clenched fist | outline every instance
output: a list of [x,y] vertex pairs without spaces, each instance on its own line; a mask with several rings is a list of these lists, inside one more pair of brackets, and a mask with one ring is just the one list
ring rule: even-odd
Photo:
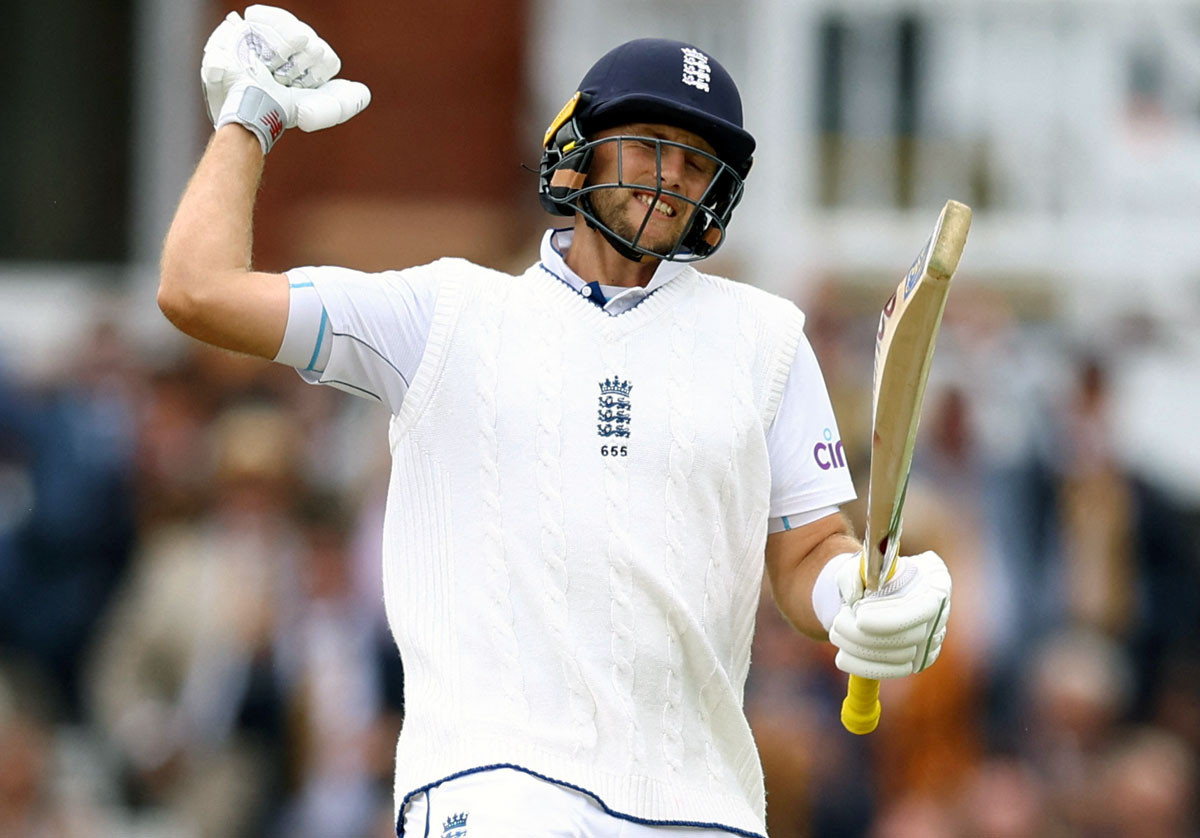
[[362,83],[335,78],[342,65],[336,53],[313,29],[286,10],[264,5],[247,6],[244,16],[232,11],[213,32],[205,45],[201,68],[201,77],[209,115],[216,127],[236,121],[257,135],[265,155],[286,128],[298,127],[307,132],[338,125],[362,111],[370,102],[370,90]]

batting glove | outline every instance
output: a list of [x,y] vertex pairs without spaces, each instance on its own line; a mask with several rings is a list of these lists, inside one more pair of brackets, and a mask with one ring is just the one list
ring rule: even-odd
[[860,554],[844,554],[831,560],[822,571],[813,589],[814,610],[838,651],[835,663],[844,672],[875,680],[896,678],[922,671],[938,659],[944,639],[950,610],[951,578],[944,562],[935,552],[929,551],[916,556],[899,558],[892,578],[877,591],[865,592],[860,570]]
[[247,6],[243,17],[232,11],[210,36],[205,47],[200,74],[209,115],[216,128],[229,123],[239,123],[257,135],[265,155],[287,128],[296,127],[309,132],[331,127],[352,118],[370,103],[370,90],[361,83],[335,78],[342,64],[333,49],[307,25],[283,9],[262,5]]

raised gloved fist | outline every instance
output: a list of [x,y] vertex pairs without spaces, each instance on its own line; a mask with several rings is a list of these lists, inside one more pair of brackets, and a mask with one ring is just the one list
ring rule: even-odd
[[936,553],[926,552],[912,557],[899,557],[893,578],[877,591],[865,592],[859,568],[860,554],[844,554],[833,559],[822,572],[814,588],[813,599],[817,615],[829,633],[829,639],[838,649],[835,663],[841,671],[875,680],[895,678],[919,672],[933,663],[940,653],[950,612],[951,580],[946,565]]
[[307,132],[338,125],[362,111],[370,102],[370,90],[361,83],[334,78],[342,66],[336,52],[307,25],[285,10],[265,5],[247,6],[243,16],[232,11],[213,32],[205,46],[200,73],[209,114],[215,128],[236,121],[257,135],[265,155],[286,128],[298,127]]

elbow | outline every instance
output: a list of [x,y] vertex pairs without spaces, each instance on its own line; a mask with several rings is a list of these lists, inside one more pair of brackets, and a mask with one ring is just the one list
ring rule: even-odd
[[156,301],[159,308],[168,321],[181,331],[191,336],[195,336],[195,327],[200,315],[202,303],[196,292],[199,284],[185,274],[164,268],[161,272]]
[[160,280],[157,295],[157,303],[160,310],[169,322],[179,327],[187,318],[188,305],[187,296],[183,290],[186,285],[164,270],[160,275]]

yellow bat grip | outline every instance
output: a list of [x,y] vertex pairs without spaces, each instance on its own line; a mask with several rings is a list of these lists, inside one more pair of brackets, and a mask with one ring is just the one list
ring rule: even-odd
[[864,678],[850,674],[847,692],[841,711],[841,721],[847,731],[860,735],[872,732],[876,727],[880,718],[881,708],[879,697],[880,684],[878,680]]

